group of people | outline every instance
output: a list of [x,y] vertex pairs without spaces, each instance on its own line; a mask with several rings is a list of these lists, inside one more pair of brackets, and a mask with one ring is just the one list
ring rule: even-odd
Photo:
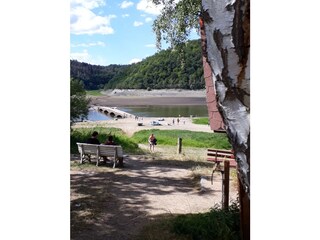
[[[98,137],[98,132],[96,131],[94,131],[91,136],[88,140],[87,143],[92,144],[101,144],[97,137]],[[106,145],[116,145],[115,143],[112,135],[109,135],[107,139],[104,143]]]
[[[100,145],[101,144],[97,137],[98,137],[98,132],[96,131],[94,131],[91,136],[87,141],[87,143],[92,144],[96,144]],[[116,145],[113,139],[113,136],[111,135],[109,135],[107,139],[103,144],[106,145]],[[110,160],[106,157],[103,157],[104,162],[106,162]]]
[[[150,149],[150,151],[154,151],[154,146],[157,145],[157,140],[154,134],[153,133],[149,136],[148,141]],[[97,137],[98,137],[98,132],[96,131],[94,131],[91,136],[88,140],[87,143],[92,144],[101,144]],[[116,145],[116,143],[115,143],[112,135],[109,135],[107,139],[104,143],[106,145]]]

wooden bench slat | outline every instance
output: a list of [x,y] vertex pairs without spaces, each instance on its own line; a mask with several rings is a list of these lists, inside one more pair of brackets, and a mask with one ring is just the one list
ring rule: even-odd
[[232,151],[231,150],[217,149],[207,149],[208,152],[216,152],[216,151],[220,153],[232,153]]
[[100,159],[104,157],[113,157],[113,161],[114,161],[113,167],[115,167],[116,161],[119,161],[119,165],[122,166],[123,164],[123,154],[122,147],[119,145],[99,145],[83,143],[77,143],[79,152],[81,156],[81,163],[82,163],[86,155],[89,156],[89,162],[90,160],[90,156],[93,155],[97,157],[97,166],[98,166]]

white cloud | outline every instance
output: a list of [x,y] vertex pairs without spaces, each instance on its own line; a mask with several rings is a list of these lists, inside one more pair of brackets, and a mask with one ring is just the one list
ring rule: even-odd
[[134,21],[133,25],[136,27],[143,25],[143,22],[135,21]]
[[163,6],[162,4],[158,5],[153,4],[151,1],[147,0],[140,0],[140,1],[137,5],[137,10],[140,10],[146,13],[154,15],[159,15],[161,12],[161,8],[162,10]]
[[105,1],[103,0],[70,0],[71,8],[71,9],[78,6],[81,6],[88,9],[93,9],[98,7],[105,6]]
[[134,3],[130,1],[123,1],[120,6],[120,8],[124,9],[129,7],[133,5],[134,5]]
[[131,16],[128,14],[123,14],[122,17],[125,18]]
[[117,17],[115,15],[103,16],[99,16],[94,13],[91,9],[97,8],[105,5],[104,0],[71,0],[70,21],[70,32],[77,35],[84,34],[100,34],[105,35],[114,33],[113,29],[110,25],[110,20]]
[[90,56],[87,50],[83,50],[82,52],[78,52],[70,53],[70,59],[75,60],[77,60],[81,62],[88,62],[88,61],[90,58]]
[[75,44],[71,44],[71,47],[90,47],[97,46],[101,46],[103,47],[107,45],[103,42],[99,41],[98,42],[86,43]]
[[145,22],[151,22],[153,19],[151,17],[147,17],[145,20]]
[[155,48],[157,46],[154,44],[149,44],[145,45],[147,48]]
[[143,60],[136,58],[135,58],[131,60],[130,59],[129,64],[136,63],[137,63]]
[[87,50],[83,50],[82,52],[78,52],[70,53],[70,59],[72,60],[76,60],[80,62],[83,62],[88,63],[93,65],[97,65],[106,66],[110,64],[104,57],[100,57],[98,56],[95,58],[94,58],[89,54]]

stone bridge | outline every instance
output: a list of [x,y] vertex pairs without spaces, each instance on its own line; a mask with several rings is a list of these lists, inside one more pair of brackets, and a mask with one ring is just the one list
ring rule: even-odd
[[94,109],[100,112],[115,118],[122,118],[135,117],[135,115],[131,114],[128,113],[118,109],[115,107],[96,106],[95,105]]

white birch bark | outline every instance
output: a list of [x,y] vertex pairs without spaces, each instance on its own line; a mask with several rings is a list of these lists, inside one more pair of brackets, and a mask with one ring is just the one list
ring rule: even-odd
[[207,43],[207,59],[212,71],[212,80],[216,90],[217,102],[219,111],[223,119],[229,139],[234,149],[241,183],[249,197],[250,195],[250,77],[249,73],[250,61],[249,53],[250,43],[250,0],[202,0],[202,6],[205,12],[204,17],[204,21]]

